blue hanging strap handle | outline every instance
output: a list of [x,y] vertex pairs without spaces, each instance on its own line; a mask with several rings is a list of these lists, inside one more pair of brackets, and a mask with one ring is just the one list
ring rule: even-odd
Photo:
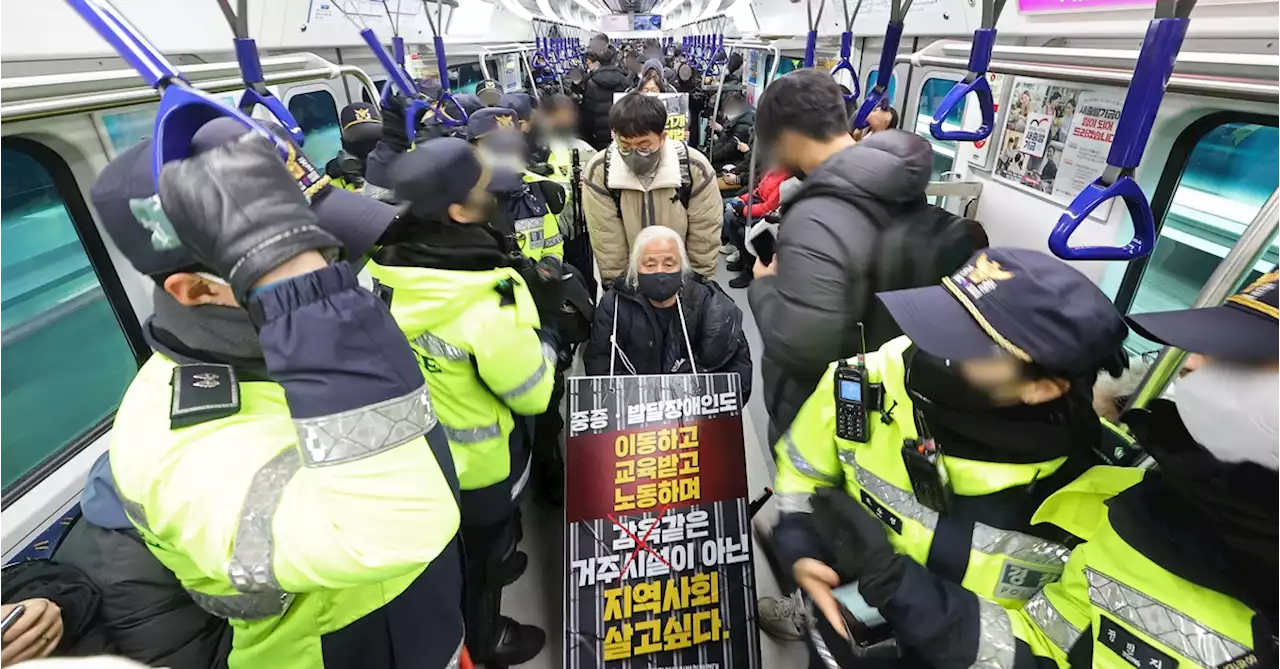
[[[965,78],[953,86],[934,113],[930,127],[931,134],[936,139],[954,141],[978,141],[987,139],[993,130],[995,123],[995,102],[986,76],[997,34],[995,26],[1004,7],[1006,0],[983,0],[981,28],[975,31]],[[946,130],[943,125],[947,118],[961,103],[970,92],[977,96],[981,117],[981,124],[976,130],[968,131],[960,129]]]
[[806,46],[804,58],[804,68],[810,68],[814,67],[816,60],[816,50],[818,30],[822,15],[825,9],[826,0],[821,0],[819,10],[816,18],[814,17],[812,7],[812,0],[807,0],[806,4],[808,27],[809,29],[806,38]]
[[161,53],[106,0],[67,0],[68,4],[106,41],[115,49],[119,56],[133,67],[148,85],[160,92],[161,98],[154,125],[152,171],[157,188],[161,171],[165,163],[190,157],[192,136],[208,121],[225,116],[235,120],[251,131],[256,132],[273,142],[285,159],[297,150],[264,128],[239,109],[228,105],[191,85]]
[[[1048,242],[1050,250],[1060,258],[1068,260],[1131,260],[1145,257],[1153,250],[1155,243],[1155,226],[1149,201],[1132,175],[1140,163],[1156,116],[1189,24],[1189,16],[1196,0],[1158,0],[1154,18],[1149,24],[1115,131],[1106,167],[1102,174],[1077,195],[1052,230]],[[1068,239],[1094,209],[1114,197],[1124,200],[1134,227],[1134,237],[1123,247],[1070,247]]]
[[248,36],[248,25],[247,0],[239,0],[237,9],[233,10],[229,0],[218,0],[219,5],[233,33],[235,53],[246,89],[239,103],[239,109],[246,114],[251,114],[254,108],[259,105],[265,107],[272,115],[289,133],[294,142],[301,146],[304,142],[304,136],[298,122],[278,98],[273,95],[265,85],[262,67],[255,40]]
[[406,136],[412,139],[417,137],[417,123],[424,110],[430,103],[421,96],[415,85],[402,68],[396,65],[378,37],[371,28],[360,29],[360,35],[388,75],[389,84],[384,88],[383,98],[389,100],[390,96],[389,92],[393,89],[407,99],[405,107],[405,128]]
[[856,101],[861,94],[860,82],[856,71],[851,62],[853,34],[852,29],[863,0],[857,0],[852,15],[849,11],[848,0],[843,0],[843,7],[845,22],[845,29],[841,36],[840,61],[831,69],[830,73],[833,78],[841,71],[847,72],[851,78],[851,94],[843,96],[847,103]]
[[[433,47],[443,92],[434,105],[434,111],[446,127],[456,128],[465,126],[469,120],[466,111],[455,99],[451,89],[447,59],[442,34],[445,27],[443,20],[443,12],[446,5],[454,9],[458,7],[457,0],[422,0],[433,37]],[[457,119],[449,114],[445,104],[451,105],[458,115]],[[431,18],[431,3],[437,4],[437,12],[435,20]],[[407,113],[406,122],[415,117]],[[413,110],[418,110],[414,105]]]
[[887,106],[890,102],[886,97],[892,78],[893,67],[904,30],[904,21],[913,0],[891,0],[890,20],[887,25],[882,52],[875,82],[867,94],[854,119],[854,129],[865,129],[868,125],[867,118],[873,110]]

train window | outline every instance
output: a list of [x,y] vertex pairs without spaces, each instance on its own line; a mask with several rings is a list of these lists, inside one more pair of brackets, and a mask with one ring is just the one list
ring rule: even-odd
[[[1196,299],[1211,274],[1278,185],[1277,166],[1280,162],[1280,133],[1275,126],[1244,122],[1230,122],[1216,125],[1200,136],[1181,165],[1171,161],[1170,168],[1180,170],[1155,248],[1132,298],[1131,314],[1186,308]],[[1275,269],[1279,261],[1277,244],[1274,238],[1245,282]],[[1132,334],[1126,345],[1137,354],[1155,349],[1156,345]]]
[[[891,74],[889,84],[886,90],[887,97],[891,102],[895,100],[897,79],[895,74]],[[864,94],[874,86],[878,75],[878,69],[873,69],[868,75],[867,79],[863,83]]]
[[294,94],[288,101],[288,109],[297,121],[304,135],[304,153],[322,172],[326,163],[335,156],[341,148],[341,130],[339,126],[338,110],[333,96],[326,89]]
[[[929,129],[933,115],[957,80],[942,78],[931,78],[924,81],[921,91],[914,131],[929,141],[934,151],[931,180],[941,180],[942,174],[953,169],[957,144],[953,141],[934,139]],[[944,128],[958,130],[961,126],[964,108],[964,100],[950,112],[944,122]]]
[[[379,100],[375,100],[370,94],[367,88],[361,86],[361,92],[362,100],[366,103],[372,104],[380,102]],[[383,87],[388,82],[384,79],[374,79],[372,80],[376,90],[380,93]]]
[[[7,501],[16,481],[34,479],[27,476],[64,453],[76,451],[72,445],[110,416],[137,370],[138,361],[91,261],[89,249],[102,246],[97,238],[93,248],[79,237],[74,216],[88,221],[88,212],[77,194],[54,178],[41,152],[20,148],[34,143],[8,140],[0,151],[4,179],[0,187],[0,240],[5,252],[0,257],[0,278],[5,286],[0,306],[0,382],[3,386],[0,476]],[[111,272],[106,280],[119,291],[118,279]],[[131,311],[126,318],[136,328]],[[63,194],[76,202],[70,207]]]

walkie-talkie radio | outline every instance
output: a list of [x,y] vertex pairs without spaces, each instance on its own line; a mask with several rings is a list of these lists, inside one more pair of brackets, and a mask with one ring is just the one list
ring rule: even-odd
[[867,422],[867,402],[870,392],[867,372],[864,360],[864,356],[860,354],[854,358],[853,362],[841,361],[835,371],[835,396],[837,436],[842,439],[863,443],[867,442],[869,438]]

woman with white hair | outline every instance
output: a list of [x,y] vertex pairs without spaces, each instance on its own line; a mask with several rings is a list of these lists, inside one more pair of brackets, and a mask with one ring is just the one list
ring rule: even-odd
[[625,278],[615,282],[599,303],[585,355],[586,372],[590,375],[668,374],[691,373],[739,373],[744,402],[750,395],[753,368],[746,336],[742,328],[742,312],[717,284],[691,271],[682,238],[672,228],[651,225],[640,232],[634,241]]

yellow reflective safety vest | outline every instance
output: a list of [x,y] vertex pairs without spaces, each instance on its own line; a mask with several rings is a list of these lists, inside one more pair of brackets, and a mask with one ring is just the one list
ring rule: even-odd
[[[516,240],[521,253],[535,262],[545,257],[552,256],[563,260],[563,237],[557,216],[551,212],[543,200],[542,214],[533,213],[529,216],[516,218],[514,224]],[[527,184],[531,184],[542,181],[550,181],[545,177],[527,171],[522,173],[522,181]],[[542,200],[540,191],[537,199]]]
[[[309,669],[324,666],[320,637],[348,626],[392,601],[422,576],[456,580],[460,574],[456,558],[451,570],[434,570],[433,560],[449,547],[459,528],[459,511],[451,489],[428,444],[421,438],[367,457],[333,460],[316,466],[299,443],[299,425],[291,417],[282,386],[269,381],[238,382],[239,412],[171,430],[171,402],[176,401],[175,362],[155,353],[140,369],[123,398],[112,429],[110,454],[113,476],[127,514],[153,554],[175,575],[201,609],[230,621],[234,643],[228,661],[231,669],[267,667]],[[430,430],[436,422],[425,389],[417,400],[425,403]]]
[[[775,446],[778,471],[774,487],[782,512],[809,512],[809,497],[820,487],[842,487],[852,498],[857,499],[886,525],[887,536],[897,551],[927,565],[940,515],[917,500],[902,457],[903,439],[918,438],[912,400],[906,390],[904,354],[912,342],[899,336],[865,358],[870,383],[883,386],[883,406],[892,408],[888,422],[882,412],[867,412],[868,444],[839,439],[836,432],[836,412],[833,373],[839,363],[833,363],[790,427]],[[1061,574],[1069,551],[1061,544],[1023,533],[975,523],[962,587],[1004,607],[1018,607]],[[982,496],[1029,484],[1052,475],[1067,459],[1063,457],[1034,464],[991,463],[943,456],[956,496]]]
[[[1144,556],[1117,534],[1110,522],[1106,500],[1140,482],[1144,473],[1142,469],[1097,466],[1050,496],[1037,512],[1032,522],[1051,522],[1086,540],[1073,550],[1061,580],[1047,586],[1019,611],[1010,612],[1012,633],[1037,656],[1050,659],[1060,667],[1072,666],[1069,658],[1076,643],[1092,644],[1091,666],[1106,669],[1165,669],[1195,667],[1249,669],[1262,666],[1253,650],[1253,610],[1236,599],[1185,580]],[[1008,629],[983,630],[982,634],[1009,634]],[[1015,662],[1011,653],[1008,667]]]
[[361,192],[363,188],[353,183],[348,181],[344,178],[340,177],[335,178],[331,178],[330,184],[335,187],[354,192]]
[[528,448],[523,439],[510,439],[518,421],[545,412],[553,389],[557,352],[537,335],[540,321],[536,305],[517,270],[509,267],[472,271],[381,265],[371,261],[366,267],[374,278],[392,290],[390,311],[417,354],[449,443],[462,491],[463,522],[470,526],[495,522],[508,512],[530,476]]

